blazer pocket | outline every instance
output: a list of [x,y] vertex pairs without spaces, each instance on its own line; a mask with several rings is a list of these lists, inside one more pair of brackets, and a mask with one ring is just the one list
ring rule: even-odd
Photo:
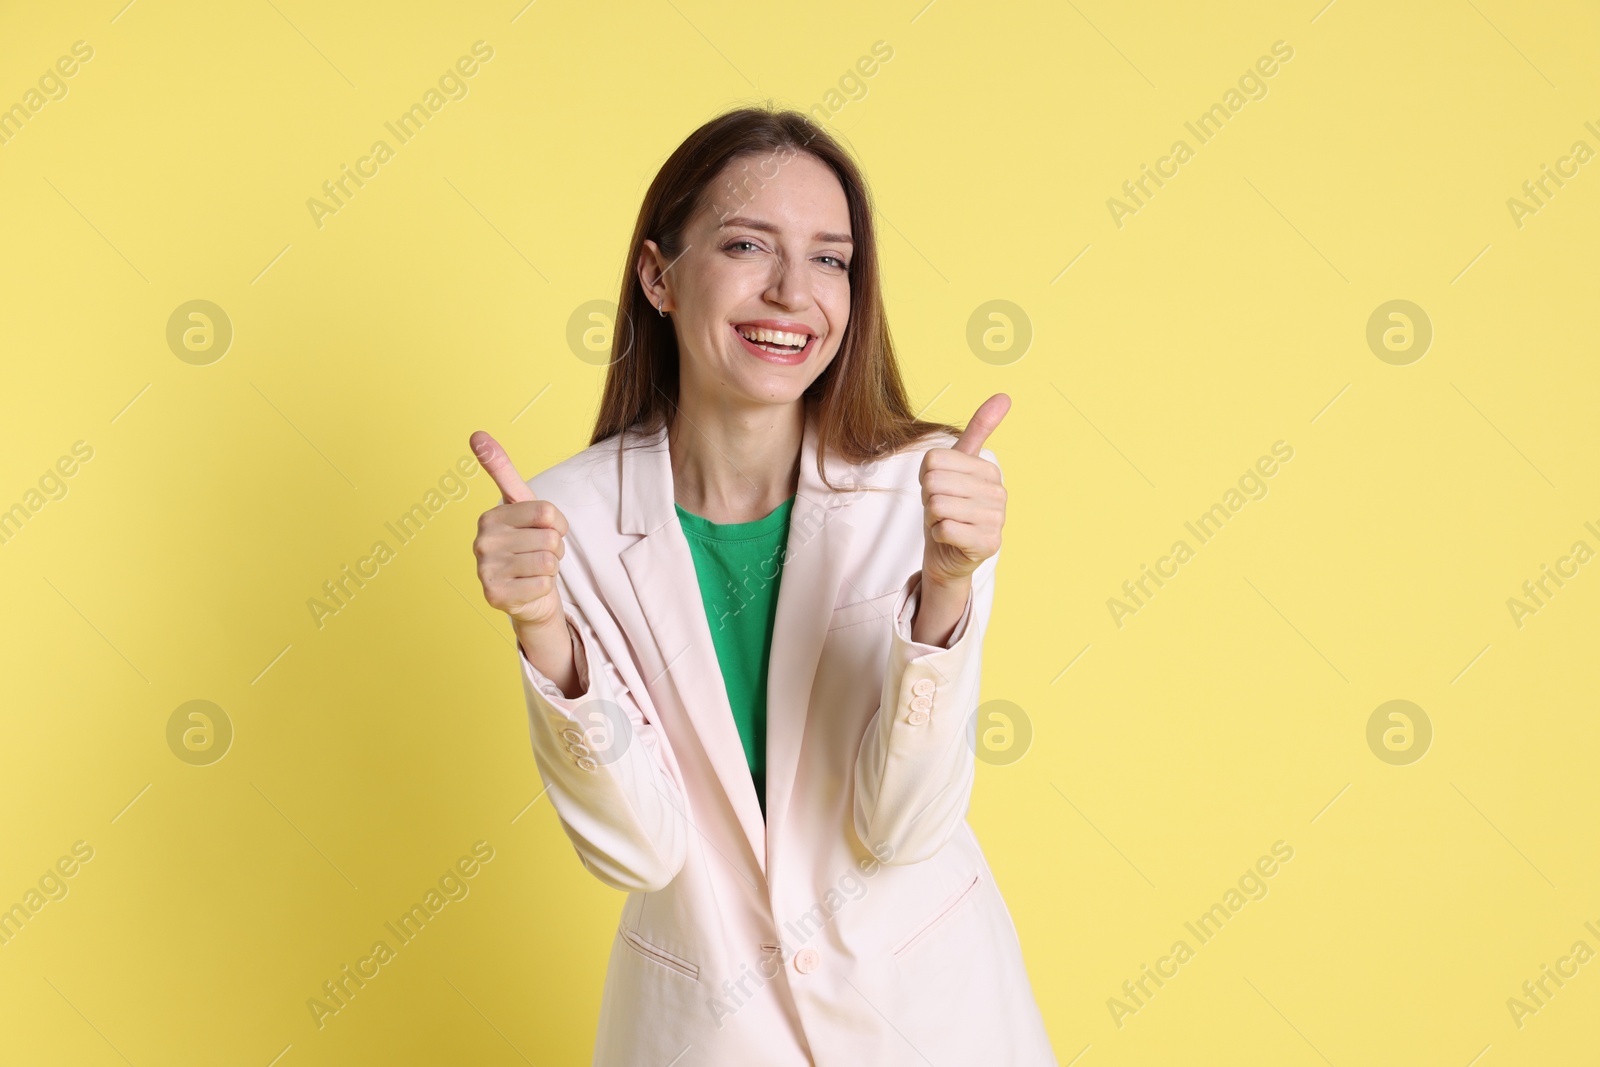
[[891,949],[891,955],[897,958],[903,955],[920,942],[947,919],[965,902],[970,898],[977,887],[981,876],[977,871],[964,886],[944,902],[936,913],[904,939]]
[[836,608],[832,613],[828,627],[829,631],[873,621],[880,621],[887,625],[892,624],[891,611],[901,589],[897,588],[886,592]]
[[628,946],[644,957],[677,972],[694,981],[698,981],[698,966],[661,948],[646,940],[633,931],[619,928],[619,932]]

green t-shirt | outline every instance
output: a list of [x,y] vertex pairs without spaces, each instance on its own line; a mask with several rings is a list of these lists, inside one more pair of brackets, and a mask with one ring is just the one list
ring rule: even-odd
[[718,524],[676,506],[676,510],[692,554],[708,622],[733,714],[764,817],[768,663],[791,512],[795,497],[791,497],[765,517],[750,522]]

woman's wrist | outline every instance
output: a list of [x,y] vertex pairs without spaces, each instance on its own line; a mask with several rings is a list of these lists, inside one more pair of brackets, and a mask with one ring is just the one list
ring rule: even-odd
[[524,655],[533,666],[556,684],[569,699],[583,694],[578,691],[579,682],[573,648],[574,637],[564,613],[553,622],[531,626],[515,623],[514,628]]
[[919,584],[917,611],[911,623],[912,640],[945,648],[966,608],[972,585],[971,576],[953,581],[931,580],[923,571]]

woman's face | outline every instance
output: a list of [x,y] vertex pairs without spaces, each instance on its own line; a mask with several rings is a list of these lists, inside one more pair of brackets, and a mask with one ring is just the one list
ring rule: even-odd
[[664,305],[673,321],[680,351],[680,388],[689,393],[767,404],[795,402],[837,354],[850,314],[849,265],[853,252],[848,206],[842,186],[829,167],[808,153],[790,149],[733,159],[706,190],[706,201],[685,230],[682,255],[669,261],[653,241],[647,241],[638,269],[648,297]]

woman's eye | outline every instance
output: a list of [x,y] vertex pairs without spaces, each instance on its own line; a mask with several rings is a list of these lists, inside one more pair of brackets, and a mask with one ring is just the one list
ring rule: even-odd
[[725,246],[725,250],[732,250],[744,246],[748,246],[752,249],[759,247],[752,241],[745,239],[740,239],[729,243]]
[[830,255],[825,255],[817,258],[826,261],[831,261],[831,263],[841,269],[848,270],[848,264],[844,262],[838,257]]

